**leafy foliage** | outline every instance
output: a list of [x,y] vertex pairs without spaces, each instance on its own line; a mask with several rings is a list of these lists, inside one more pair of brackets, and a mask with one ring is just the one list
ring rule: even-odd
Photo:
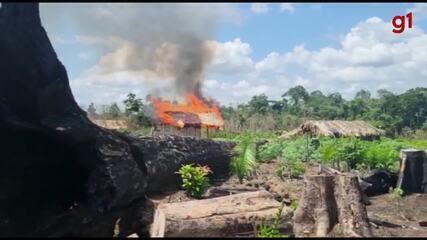
[[399,166],[399,153],[400,147],[394,143],[390,141],[384,141],[382,142],[378,141],[373,143],[367,144],[366,150],[363,154],[363,158],[362,163],[371,168],[380,169],[386,169],[392,171],[397,171]]
[[[266,95],[262,95],[253,96],[249,102],[245,104],[241,104],[236,107],[221,107],[224,116],[226,129],[236,132],[247,130],[258,132],[293,129],[305,119],[322,119],[331,120],[335,119],[350,120],[365,120],[385,130],[387,136],[391,137],[395,137],[402,134],[404,128],[406,127],[412,130],[422,129],[427,123],[427,88],[415,88],[398,95],[383,89],[378,90],[378,98],[373,98],[370,91],[362,89],[357,92],[353,100],[345,100],[340,93],[336,93],[325,94],[318,90],[308,93],[304,87],[300,86],[296,86],[287,90],[282,96],[282,100],[269,100]],[[423,136],[425,130],[417,135]]]
[[193,164],[189,164],[187,165],[183,165],[180,169],[178,173],[180,174],[182,181],[182,187],[186,190],[188,195],[195,198],[200,198],[209,186],[209,182],[208,175],[212,171],[206,166],[193,166]]
[[149,118],[144,112],[145,107],[146,107],[143,102],[142,99],[136,97],[136,95],[132,93],[128,93],[127,98],[123,102],[125,106],[125,115],[127,116],[131,123],[139,127],[150,127],[152,124]]
[[254,170],[256,166],[256,147],[253,139],[248,136],[242,138],[236,147],[236,154],[233,158],[231,162],[231,168],[232,172],[238,176],[240,182],[242,183],[244,179],[250,176]]
[[317,148],[304,137],[288,140],[272,139],[266,144],[261,147],[258,156],[258,161],[262,162],[274,159],[280,159],[282,167],[278,171],[280,175],[283,172],[288,172],[294,176],[298,176],[304,173],[304,162],[316,161],[328,165],[333,165],[343,161],[347,162],[351,169],[359,168],[357,169],[383,169],[391,171],[397,171],[399,166],[399,153],[402,148],[410,148],[427,149],[427,140],[405,139],[391,139],[385,138],[375,141],[366,141],[354,138],[329,138],[325,137],[319,139],[320,146]]
[[258,159],[259,161],[263,162],[267,162],[272,160],[280,156],[281,156],[283,148],[284,148],[283,143],[283,142],[276,140],[268,144],[263,145],[259,148]]
[[400,188],[395,188],[392,190],[392,194],[396,197],[402,197],[404,195],[404,191]]
[[280,232],[278,227],[279,227],[280,220],[284,205],[282,204],[279,208],[276,214],[273,224],[270,226],[266,224],[263,222],[260,227],[257,237],[268,238],[282,238],[280,237],[287,238],[288,236],[289,235],[281,234]]

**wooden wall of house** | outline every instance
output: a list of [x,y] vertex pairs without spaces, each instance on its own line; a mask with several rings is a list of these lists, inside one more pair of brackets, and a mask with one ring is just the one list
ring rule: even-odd
[[181,129],[170,125],[159,125],[153,132],[153,136],[166,135],[188,136],[199,138],[209,138],[213,134],[219,130],[216,128],[204,128],[186,127]]

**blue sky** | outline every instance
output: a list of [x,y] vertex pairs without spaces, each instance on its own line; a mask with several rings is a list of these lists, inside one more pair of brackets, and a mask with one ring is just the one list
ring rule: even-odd
[[218,31],[217,40],[223,42],[231,39],[238,38],[251,44],[253,51],[253,56],[255,60],[260,60],[269,53],[274,51],[281,52],[290,51],[296,44],[305,43],[306,48],[313,50],[327,46],[331,46],[335,47],[339,45],[339,39],[340,35],[346,34],[348,30],[362,20],[375,16],[391,21],[392,18],[397,15],[403,15],[407,9],[411,7],[411,3],[393,3],[379,4],[353,3],[349,4],[339,3],[300,3],[294,5],[295,12],[291,13],[285,13],[280,11],[280,4],[273,4],[267,13],[259,14],[254,14],[251,10],[250,4],[243,4],[237,8],[242,12],[244,23],[240,24],[222,24]]
[[[427,9],[426,4],[398,3],[350,3],[246,4],[201,4],[196,6],[197,11],[193,15],[180,6],[176,7],[176,19],[165,19],[159,9],[157,22],[157,11],[147,12],[144,4],[133,4],[143,7],[140,16],[137,9],[128,14],[117,4],[93,4],[90,10],[83,4],[50,4],[42,3],[41,8],[42,20],[60,59],[67,68],[73,92],[78,102],[86,107],[91,101],[99,105],[122,101],[128,92],[134,92],[143,97],[168,82],[150,79],[145,74],[145,64],[130,68],[115,66],[122,64],[123,53],[130,49],[125,47],[141,44],[137,38],[152,34],[157,36],[156,41],[162,41],[161,36],[174,40],[163,28],[179,20],[182,25],[171,28],[179,34],[181,29],[200,36],[214,47],[213,60],[206,66],[203,77],[203,91],[205,95],[216,98],[223,104],[235,104],[249,100],[255,94],[266,93],[271,99],[276,99],[291,86],[302,85],[310,91],[318,89],[327,92],[341,92],[345,98],[351,98],[358,90],[365,88],[374,92],[382,87],[398,93],[413,87],[426,87],[426,79],[427,49]],[[414,27],[399,35],[392,33],[391,19],[397,15],[404,15],[411,10],[414,15]],[[150,15],[148,22],[138,20],[141,15]],[[207,30],[214,23],[216,28],[211,32]],[[107,62],[109,71],[101,72]]]

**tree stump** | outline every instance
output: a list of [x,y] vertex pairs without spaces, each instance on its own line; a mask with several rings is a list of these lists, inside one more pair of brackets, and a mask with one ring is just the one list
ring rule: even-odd
[[296,237],[330,237],[334,236],[351,237],[372,237],[372,232],[368,220],[366,209],[362,200],[362,195],[357,176],[353,174],[336,173],[328,172],[319,173],[313,169],[307,171],[305,178],[305,188],[298,207],[294,215],[294,224],[293,229]]
[[426,154],[424,150],[410,149],[405,149],[400,152],[400,168],[398,180],[396,187],[400,188],[406,193],[427,193],[427,161]]

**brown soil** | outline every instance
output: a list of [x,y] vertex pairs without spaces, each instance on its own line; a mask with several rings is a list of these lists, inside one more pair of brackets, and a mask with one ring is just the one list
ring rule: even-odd
[[[427,221],[427,194],[413,194],[402,197],[397,197],[392,194],[384,194],[370,198],[371,203],[367,208],[369,218],[374,220],[372,228],[374,236],[383,237],[427,237],[427,227],[418,226],[420,221]],[[287,205],[292,200],[298,200],[301,196],[304,185],[302,178],[298,179],[286,177],[279,177],[276,172],[279,167],[279,163],[273,161],[269,163],[263,163],[259,165],[252,179],[243,181],[243,184],[239,183],[238,178],[234,176],[220,183],[213,183],[210,189],[216,188],[237,189],[265,189],[273,194],[279,202],[283,200]],[[178,191],[173,193],[150,197],[155,203],[179,202],[193,200],[192,198],[187,197],[184,191]],[[208,198],[213,196],[204,196]]]
[[373,227],[372,229],[375,236],[402,237],[427,237],[427,227],[421,227],[418,222],[427,221],[427,194],[412,194],[401,198],[397,197],[392,194],[384,194],[374,197],[370,197],[371,205],[367,206],[368,215],[370,219],[382,221],[401,226],[383,226]]

